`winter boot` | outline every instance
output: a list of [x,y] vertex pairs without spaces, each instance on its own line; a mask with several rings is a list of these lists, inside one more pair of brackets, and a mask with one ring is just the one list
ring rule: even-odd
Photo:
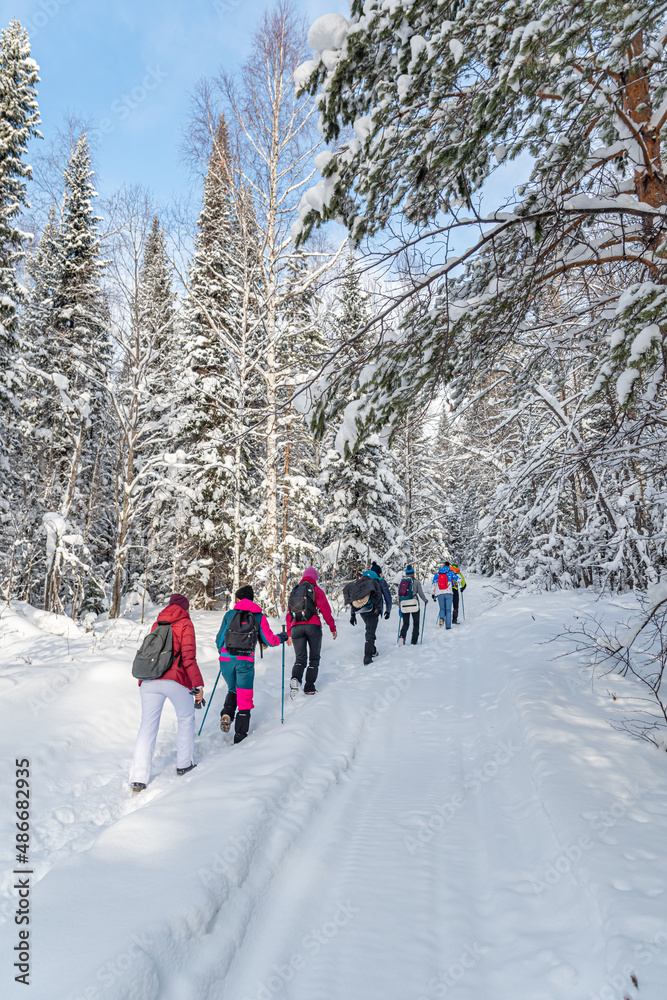
[[301,683],[298,678],[292,677],[290,681],[290,699],[294,699],[301,687]]
[[438,623],[439,627],[442,628],[445,622],[446,621],[442,618],[439,618]]
[[398,645],[400,646],[404,646],[405,644],[405,640],[401,635],[398,640]]
[[133,782],[132,785],[132,795],[136,795],[146,788],[146,784],[139,782]]
[[220,725],[220,729],[227,734],[230,730],[231,723],[234,719],[236,713],[237,703],[237,696],[235,691],[228,691],[221,714]]
[[251,714],[250,710],[241,710],[236,713],[235,727],[234,744],[237,744],[241,742],[246,738],[248,734]]
[[366,655],[365,655],[363,659],[363,663],[364,665],[368,665],[372,663],[372,656]]
[[191,763],[190,765],[184,768],[177,768],[177,775],[181,776],[187,773],[196,768],[197,764]]
[[318,675],[318,667],[308,667],[305,678],[304,689],[303,687],[304,694],[309,695],[316,694],[315,681]]

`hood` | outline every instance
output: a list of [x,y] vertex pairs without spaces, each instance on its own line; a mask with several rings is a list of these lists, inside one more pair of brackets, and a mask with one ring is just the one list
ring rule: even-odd
[[304,571],[301,582],[310,582],[314,584],[318,583],[319,575],[315,568],[310,567]]
[[169,605],[161,611],[157,617],[157,620],[173,623],[179,620],[188,620],[190,617],[188,612],[178,605],[174,604],[173,605]]
[[378,575],[375,571],[371,570],[367,570],[362,573],[363,577],[379,580],[380,579]]
[[236,602],[232,610],[240,610],[261,613],[261,607],[252,601],[244,598]]

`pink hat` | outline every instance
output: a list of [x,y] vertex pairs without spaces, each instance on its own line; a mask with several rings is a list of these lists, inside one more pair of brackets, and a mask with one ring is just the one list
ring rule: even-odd
[[315,583],[318,581],[319,577],[318,571],[313,567],[309,567],[304,570],[303,575],[303,579],[308,579]]

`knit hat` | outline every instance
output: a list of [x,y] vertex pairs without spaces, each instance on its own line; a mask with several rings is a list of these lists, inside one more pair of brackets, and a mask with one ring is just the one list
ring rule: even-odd
[[412,565],[408,564],[406,567],[405,572],[406,575],[414,575],[414,568]]
[[318,581],[319,577],[318,571],[313,567],[308,567],[304,570],[302,578],[311,580],[314,584]]
[[174,605],[178,606],[187,612],[189,609],[189,601],[187,597],[181,594],[176,593],[171,595],[168,606]]
[[370,567],[371,571],[376,573],[378,576],[382,576],[382,570],[378,563],[376,562],[372,562]]
[[245,600],[254,601],[254,591],[252,585],[244,585],[237,590],[234,597],[238,600]]

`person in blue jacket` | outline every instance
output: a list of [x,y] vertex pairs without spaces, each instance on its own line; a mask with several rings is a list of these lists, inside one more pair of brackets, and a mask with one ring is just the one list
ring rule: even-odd
[[382,600],[380,608],[380,614],[384,613],[385,620],[390,618],[392,606],[392,597],[387,583],[382,574],[382,570],[377,562],[372,562],[370,567],[371,571],[375,573],[379,579],[382,595]]
[[442,565],[433,576],[432,585],[432,592],[433,600],[439,603],[439,627],[445,625],[447,630],[452,628],[452,614],[453,588],[455,581],[458,581],[458,574],[453,571],[449,562],[445,560]]

